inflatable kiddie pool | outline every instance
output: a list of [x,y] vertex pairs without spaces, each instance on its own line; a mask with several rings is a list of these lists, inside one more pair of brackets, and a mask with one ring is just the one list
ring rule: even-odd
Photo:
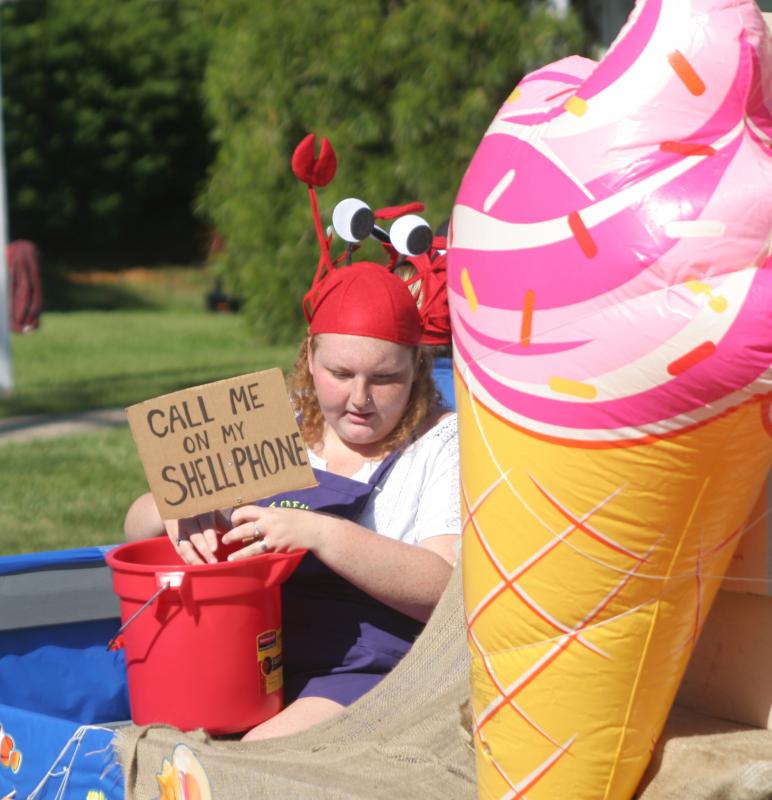
[[482,798],[629,798],[644,771],[717,588],[771,465],[770,368],[772,361],[772,150],[772,43],[758,8],[749,0],[642,0],[601,63],[570,57],[524,77],[492,121],[461,183],[451,221],[449,271],[465,510],[463,561],[479,789]]
[[[211,567],[176,565],[177,556],[166,537],[128,544],[0,557],[0,601],[6,612],[0,618],[0,798],[71,799],[85,800],[123,800],[125,779],[114,748],[115,730],[134,721],[143,724],[158,722],[186,731],[201,728],[217,733],[243,730],[281,710],[281,673],[268,669],[267,659],[277,648],[270,642],[263,648],[260,632],[280,626],[279,585],[295,567],[305,551],[261,556]],[[162,797],[175,797],[180,785],[188,786],[185,798],[210,796],[205,771],[183,741],[154,772]],[[170,562],[182,579],[175,590],[159,591],[156,577],[167,577]],[[174,662],[187,671],[182,677],[165,667]],[[223,674],[225,664],[239,674]],[[199,686],[209,687],[203,695],[196,694]],[[115,638],[126,640],[112,648]]]
[[124,795],[123,774],[112,750],[115,728],[130,721],[124,650],[107,651],[106,645],[120,627],[118,600],[112,589],[110,571],[105,562],[106,546],[0,557],[0,603],[5,611],[0,617],[0,798],[37,798],[76,798],[94,800],[121,800]]

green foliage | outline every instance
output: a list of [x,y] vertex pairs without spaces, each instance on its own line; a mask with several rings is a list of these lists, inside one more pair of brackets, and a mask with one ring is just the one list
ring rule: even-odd
[[309,130],[328,137],[337,151],[339,168],[331,187],[320,191],[320,205],[325,225],[336,202],[349,195],[359,196],[375,208],[419,199],[427,205],[426,218],[435,226],[448,216],[464,170],[495,111],[524,74],[548,62],[583,49],[586,39],[575,15],[560,19],[530,0],[365,0],[343,4],[333,0],[298,0],[292,3],[257,4],[244,0],[211,0],[207,14],[215,34],[204,86],[219,149],[203,204],[228,245],[220,264],[232,287],[247,298],[247,312],[262,334],[276,341],[297,337],[303,326],[301,301],[319,257],[306,190],[292,175],[289,164],[293,148]]
[[0,6],[7,175],[11,238],[29,238],[49,249],[87,252],[99,248],[161,256],[184,237],[190,240],[193,227],[192,203],[204,179],[211,153],[200,90],[208,42],[199,12],[200,0],[25,0]]

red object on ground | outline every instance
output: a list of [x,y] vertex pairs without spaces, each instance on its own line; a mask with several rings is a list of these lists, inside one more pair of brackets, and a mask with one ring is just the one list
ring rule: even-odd
[[25,240],[17,240],[9,244],[6,249],[6,257],[8,268],[10,300],[10,323],[12,331],[23,333],[39,328],[42,309],[42,294],[39,252],[35,244]]
[[[166,536],[152,539],[124,544],[108,552],[105,558],[113,573],[113,587],[120,600],[131,712],[135,724],[165,723],[186,731],[201,727],[214,734],[242,732],[275,715],[283,708],[280,585],[290,576],[306,551],[296,551],[288,554],[268,553],[237,561],[203,565],[184,565]],[[137,614],[155,594],[154,602]]]

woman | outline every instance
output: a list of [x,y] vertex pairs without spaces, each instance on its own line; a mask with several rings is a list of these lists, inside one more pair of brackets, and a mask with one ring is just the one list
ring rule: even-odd
[[458,492],[456,418],[440,409],[431,378],[429,361],[419,346],[422,324],[414,301],[401,280],[378,265],[359,264],[339,270],[341,277],[317,307],[289,385],[302,417],[301,425],[320,487],[302,492],[305,499],[316,497],[315,510],[281,507],[281,497],[226,512],[163,524],[150,495],[143,495],[128,512],[125,525],[128,539],[167,532],[187,563],[217,562],[219,549],[240,547],[228,557],[234,559],[304,547],[310,554],[284,588],[285,696],[291,701],[281,713],[249,732],[247,739],[289,734],[331,717],[374,685],[405,653],[445,589],[454,562],[460,530]]
[[316,218],[323,260],[303,304],[311,324],[289,383],[319,487],[192,519],[163,522],[150,495],[141,496],[128,511],[124,529],[129,540],[167,532],[186,563],[214,562],[227,553],[230,560],[300,548],[309,550],[297,571],[283,587],[284,675],[286,708],[246,734],[248,740],[291,734],[334,716],[378,682],[403,657],[434,608],[447,583],[456,558],[460,529],[456,417],[441,409],[431,377],[431,359],[420,346],[432,307],[419,308],[405,283],[380,264],[361,263],[335,268],[329,257],[329,245]]

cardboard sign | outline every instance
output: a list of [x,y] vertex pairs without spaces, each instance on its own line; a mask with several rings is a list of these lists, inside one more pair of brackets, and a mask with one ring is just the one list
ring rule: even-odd
[[276,368],[174,392],[132,406],[127,409],[129,424],[153,495],[163,519],[176,519],[218,509],[241,505],[278,493],[317,485],[288,397],[281,370]]

